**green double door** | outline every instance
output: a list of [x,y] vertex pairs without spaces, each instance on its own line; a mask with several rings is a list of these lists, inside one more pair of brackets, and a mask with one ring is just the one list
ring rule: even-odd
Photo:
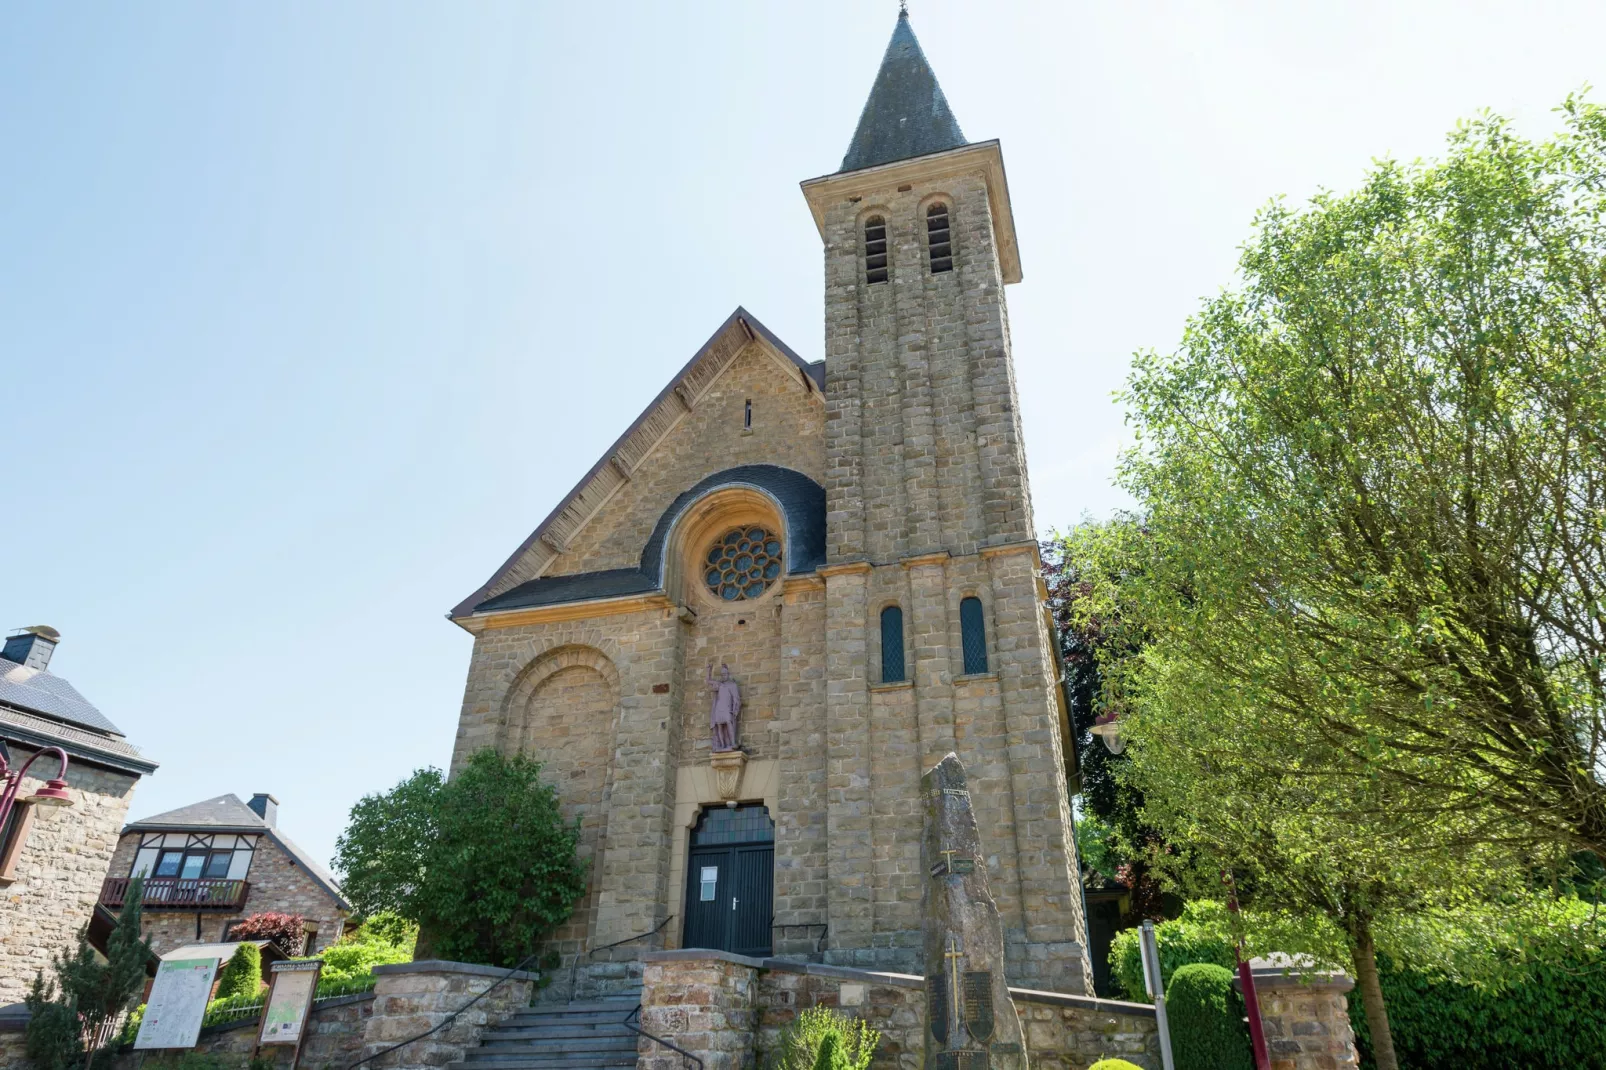
[[772,949],[774,848],[773,824],[762,804],[734,808],[720,807],[706,810],[692,834],[688,854],[683,946],[716,949],[753,957],[769,956]]

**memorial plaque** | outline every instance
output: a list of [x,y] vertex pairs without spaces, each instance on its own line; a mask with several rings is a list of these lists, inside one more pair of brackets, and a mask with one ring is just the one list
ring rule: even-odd
[[948,1019],[948,998],[946,978],[940,975],[928,979],[927,985],[928,1003],[928,1025],[933,1037],[941,1044],[946,1044],[948,1037],[949,1026]]
[[990,971],[971,971],[964,974],[964,1003],[966,1028],[972,1039],[984,1044],[992,1037],[995,1027],[992,976]]
[[982,1050],[952,1050],[936,1053],[934,1064],[937,1070],[990,1070],[991,1063],[989,1052]]

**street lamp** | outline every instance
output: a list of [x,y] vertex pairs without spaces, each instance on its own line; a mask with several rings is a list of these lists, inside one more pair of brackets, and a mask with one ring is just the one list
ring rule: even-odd
[[1116,711],[1110,711],[1099,715],[1090,731],[1101,740],[1106,749],[1112,754],[1119,755],[1126,749],[1127,743],[1119,723],[1120,713]]
[[45,754],[53,754],[59,761],[58,774],[30,796],[24,798],[22,802],[43,806],[62,806],[73,805],[65,778],[68,762],[66,753],[60,747],[47,747],[36,752],[18,769],[14,771],[10,768],[8,751],[0,747],[0,785],[4,785],[0,797],[0,827],[4,827],[12,812],[23,778],[33,763]]

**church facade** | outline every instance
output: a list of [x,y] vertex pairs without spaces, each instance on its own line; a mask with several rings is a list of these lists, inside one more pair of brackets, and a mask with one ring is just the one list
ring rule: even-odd
[[[809,363],[739,307],[501,568],[450,615],[475,637],[453,766],[484,746],[536,756],[580,826],[591,873],[589,892],[554,940],[566,959],[584,964],[683,945],[920,973],[922,772],[953,751],[966,765],[989,879],[1004,920],[1010,982],[1060,992],[1091,992],[1069,787],[1073,750],[1042,583],[1012,360],[1004,287],[1022,278],[999,142],[966,142],[909,25],[901,15],[841,170],[801,184],[825,247],[825,360]],[[711,706],[730,712],[732,693],[718,690],[724,665],[739,692],[735,748],[714,749]]]

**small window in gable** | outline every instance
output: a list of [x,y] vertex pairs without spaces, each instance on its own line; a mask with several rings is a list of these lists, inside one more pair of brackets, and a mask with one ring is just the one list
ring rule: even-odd
[[885,283],[888,278],[888,248],[885,222],[882,217],[874,216],[866,220],[864,227],[864,239],[866,283]]
[[927,232],[930,272],[933,274],[951,271],[953,266],[949,210],[946,204],[939,202],[931,205],[927,211]]
[[988,670],[988,663],[982,602],[972,595],[963,599],[960,605],[960,616],[964,675],[985,674]]
[[881,633],[881,678],[883,683],[900,683],[906,680],[902,609],[897,606],[888,606],[882,610],[880,619]]

